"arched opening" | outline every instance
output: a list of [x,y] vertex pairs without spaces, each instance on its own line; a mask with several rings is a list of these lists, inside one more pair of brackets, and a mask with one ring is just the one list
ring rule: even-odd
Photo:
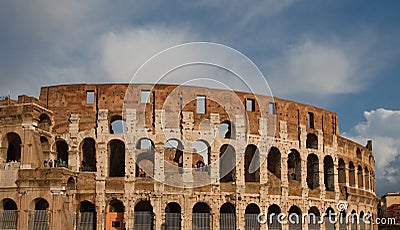
[[279,221],[278,216],[281,212],[281,210],[279,206],[275,204],[274,204],[268,207],[268,216],[267,214],[268,228],[270,230],[282,230],[281,222]]
[[134,229],[141,229],[152,230],[153,228],[153,208],[149,201],[140,201],[135,205],[134,212]]
[[258,148],[254,145],[248,145],[245,150],[245,182],[259,182],[260,180],[260,154]]
[[121,201],[117,200],[111,200],[108,205],[107,209],[106,218],[106,229],[121,230],[125,229],[124,228],[124,205]]
[[324,218],[325,228],[325,230],[335,230],[335,219],[338,218],[336,215],[334,210],[330,207],[326,210],[326,214]]
[[57,160],[56,165],[58,165],[58,167],[68,167],[68,152],[69,148],[67,143],[63,140],[57,140],[56,142]]
[[44,157],[46,158],[44,159],[48,159],[49,158],[50,148],[49,142],[47,138],[43,136],[41,136],[40,139],[42,152]]
[[40,198],[38,198],[34,200],[34,204],[33,223],[33,229],[49,229],[49,214],[48,212],[49,204],[46,199]]
[[125,134],[126,132],[126,123],[122,118],[121,116],[117,115],[118,116],[113,116],[110,120],[110,134]]
[[349,185],[353,187],[355,187],[355,167],[353,163],[353,162],[350,161],[349,164]]
[[359,164],[357,172],[358,180],[358,188],[362,188],[364,187],[363,182],[363,170],[361,166]]
[[211,160],[211,148],[208,142],[207,142],[203,140],[198,140],[194,142],[192,146],[193,150],[204,160],[202,161],[198,161],[196,164],[196,171],[202,171],[210,173],[211,172],[210,168]]
[[220,209],[220,229],[223,230],[236,230],[236,218],[235,214],[236,214],[235,206],[232,204],[228,202],[224,204],[223,204]]
[[346,183],[346,174],[345,163],[343,159],[341,157],[338,162],[338,183]]
[[81,166],[80,171],[89,172],[94,172],[97,170],[96,165],[96,144],[94,139],[92,138],[85,138],[83,141],[82,147],[81,150],[82,155],[81,156],[82,161],[81,162]]
[[349,229],[347,227],[347,219],[346,215],[347,215],[345,211],[341,211],[343,212],[340,212],[339,217],[339,229],[341,230],[345,230]]
[[39,118],[38,128],[46,131],[50,131],[51,125],[51,121],[48,115],[46,114],[41,114]]
[[169,202],[171,203],[168,203],[165,209],[165,229],[172,230],[180,230],[181,228],[181,207],[178,203],[174,202]]
[[291,206],[289,210],[289,214],[288,218],[289,224],[289,230],[301,230],[302,228],[302,213],[300,208],[296,206]]
[[236,154],[235,150],[231,145],[227,144],[224,144],[220,149],[219,173],[220,177],[220,182],[234,182],[236,179]]
[[140,150],[144,150],[138,154],[136,154],[136,172],[135,176],[138,177],[153,177],[154,175],[154,170],[155,152],[155,148],[154,144],[151,139],[146,138],[143,138],[139,139],[136,145],[136,149]]
[[360,148],[357,148],[356,153],[356,157],[360,159],[362,159],[362,154]]
[[318,140],[317,135],[309,133],[311,134],[307,134],[306,144],[306,148],[317,149],[318,149]]
[[360,221],[360,229],[358,230],[365,230],[364,214],[364,213],[362,210],[360,213],[359,219]]
[[172,163],[173,161],[174,165],[177,165],[179,169],[179,172],[182,173],[183,171],[183,146],[181,142],[179,140],[175,139],[170,139],[165,143],[164,150],[164,157],[167,159],[172,159]]
[[229,121],[225,121],[221,123],[219,129],[219,136],[220,138],[233,139],[235,138],[235,130],[233,124]]
[[369,179],[370,181],[369,176],[369,171],[367,167],[366,166],[364,170],[365,182],[365,188],[369,190],[370,188],[370,183]]
[[354,209],[351,213],[351,216],[350,216],[348,221],[351,223],[351,230],[357,230],[357,226],[359,223],[359,219],[357,218],[357,214],[355,210]]
[[314,206],[310,208],[308,212],[308,230],[320,230],[320,222],[319,224],[320,218],[320,213],[317,207]]
[[19,135],[15,133],[8,133],[6,136],[7,141],[6,144],[8,147],[7,146],[7,151],[6,162],[20,162],[21,158],[21,147],[22,143],[21,139]]
[[288,157],[287,166],[288,164],[288,180],[295,180],[300,182],[301,180],[301,159],[300,155],[298,151],[294,149],[292,149],[289,154]]
[[119,140],[111,140],[108,145],[109,159],[109,177],[121,177],[125,176],[125,143]]
[[210,208],[207,203],[201,202],[199,202],[195,204],[192,211],[192,229],[210,230]]
[[76,185],[75,180],[71,177],[70,177],[67,182],[67,188],[70,190],[76,190]]
[[334,191],[334,165],[333,160],[331,156],[325,156],[324,161],[324,182],[326,191]]
[[2,200],[1,204],[2,208],[0,212],[0,225],[1,229],[17,229],[18,211],[18,209],[17,204],[11,199],[7,198]]
[[318,187],[319,187],[319,162],[318,157],[314,154],[309,154],[307,158],[307,184],[310,189],[314,189]]
[[260,228],[260,224],[258,221],[258,216],[261,212],[259,207],[258,206],[258,205],[252,203],[248,205],[245,210],[245,230],[259,230]]
[[78,225],[80,229],[96,230],[96,210],[95,206],[92,202],[86,201],[81,201],[79,207],[79,216],[80,216]]
[[270,172],[278,178],[280,179],[281,177],[281,154],[278,148],[274,147],[272,147],[269,152],[268,154],[267,163],[267,168],[269,171]]

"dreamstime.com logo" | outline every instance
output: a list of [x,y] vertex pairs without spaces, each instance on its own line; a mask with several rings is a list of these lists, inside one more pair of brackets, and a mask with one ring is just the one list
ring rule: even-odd
[[361,216],[354,212],[349,213],[345,214],[348,207],[347,203],[343,201],[339,201],[336,206],[337,212],[336,214],[335,212],[323,213],[320,217],[313,213],[306,213],[302,214],[294,213],[290,213],[288,216],[284,213],[268,213],[266,210],[264,213],[260,213],[257,218],[259,223],[262,224],[276,225],[277,224],[291,224],[295,225],[302,224],[310,224],[317,225],[325,223],[326,224],[328,223],[332,225],[338,224],[343,225],[356,224],[360,224],[361,222],[366,225],[373,224],[373,223],[380,224],[396,224],[396,218],[377,218],[373,222],[371,213],[367,213]]
[[[172,47],[153,56],[140,67],[131,80],[124,98],[123,117],[125,124],[124,131],[128,150],[138,166],[139,177],[151,177],[160,182],[170,186],[190,188],[203,186],[217,182],[221,179],[234,183],[236,177],[235,172],[235,167],[243,158],[245,147],[251,144],[257,147],[248,168],[249,173],[255,174],[259,173],[260,164],[266,159],[268,151],[273,143],[275,131],[275,114],[269,114],[269,104],[275,105],[271,91],[266,79],[254,63],[244,55],[236,50],[220,44],[203,42],[193,42]],[[251,122],[250,112],[257,113],[260,124],[255,127],[261,135],[260,139],[250,138]],[[144,85],[136,83],[151,82],[156,83]]]

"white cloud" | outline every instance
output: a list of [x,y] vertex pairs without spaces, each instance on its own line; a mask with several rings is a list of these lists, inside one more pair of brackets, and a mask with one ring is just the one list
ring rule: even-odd
[[387,186],[380,189],[392,190],[393,185],[400,185],[400,179],[398,175],[400,171],[397,166],[400,164],[400,110],[391,110],[380,108],[380,109],[364,112],[365,122],[362,122],[356,125],[350,133],[344,133],[343,135],[361,143],[366,143],[367,139],[373,139],[373,152],[376,163],[376,176],[378,184],[378,187]]

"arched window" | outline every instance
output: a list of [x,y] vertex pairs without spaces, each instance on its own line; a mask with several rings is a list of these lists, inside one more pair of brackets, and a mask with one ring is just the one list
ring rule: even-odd
[[81,171],[94,172],[97,170],[96,165],[96,144],[94,139],[92,138],[85,138],[83,141],[82,147],[81,150],[82,155],[81,156],[82,161],[81,162]]
[[360,221],[359,220],[360,224],[360,230],[365,230],[364,214],[364,213],[362,210],[360,213],[359,219]]
[[49,153],[50,149],[50,147],[49,142],[47,138],[43,136],[41,136],[40,139],[41,144],[42,152],[46,159],[47,158],[48,158]]
[[235,213],[236,215],[236,210],[234,205],[228,202],[224,204],[223,204],[220,209],[220,229],[232,230],[236,229],[236,218]]
[[229,121],[225,121],[221,123],[219,129],[219,137],[221,138],[234,139],[235,137],[235,130],[233,124]]
[[181,229],[181,207],[178,203],[174,202],[169,202],[171,203],[168,203],[165,209],[165,224],[166,229]]
[[324,220],[325,226],[325,230],[335,230],[335,218],[338,218],[338,216],[336,216],[335,211],[331,208],[330,207],[326,210],[326,214]]
[[319,225],[320,217],[320,213],[317,207],[314,206],[310,208],[308,212],[308,220],[307,218],[308,224],[308,230],[320,230],[320,223]]
[[280,179],[281,177],[281,154],[278,148],[274,147],[272,147],[269,152],[268,155],[267,164],[267,168],[269,171],[270,172],[278,178]]
[[236,154],[235,150],[231,145],[227,144],[224,144],[220,149],[219,173],[220,175],[220,182],[232,182],[236,180]]
[[289,154],[288,157],[287,166],[288,164],[288,180],[295,180],[300,182],[301,180],[301,160],[300,155],[298,151],[294,149],[292,149]]
[[362,153],[359,147],[358,149],[357,147],[356,152],[356,157],[360,159],[362,159]]
[[51,121],[48,115],[46,114],[41,114],[39,118],[38,128],[46,131],[50,131],[51,125]]
[[125,176],[125,143],[119,140],[112,140],[108,143],[109,161],[109,177],[121,177]]
[[15,133],[9,133],[6,135],[5,144],[4,146],[8,146],[7,149],[6,163],[7,162],[20,162],[21,158],[21,147],[22,143],[21,139],[19,135]]
[[64,140],[57,140],[56,142],[57,160],[57,165],[60,167],[68,167],[68,160],[69,156],[68,151],[69,150],[68,145]]
[[363,170],[361,166],[359,164],[357,172],[358,178],[358,188],[362,188],[364,187],[363,182]]
[[318,187],[319,187],[319,162],[318,157],[314,154],[309,154],[307,158],[307,184],[310,189],[314,189]]
[[1,203],[2,208],[1,211],[2,212],[0,216],[1,217],[0,221],[2,229],[17,229],[18,209],[17,205],[12,199],[6,198],[7,199],[3,199]]
[[106,229],[124,229],[124,205],[121,201],[114,199],[109,202],[107,209],[106,218]]
[[202,202],[199,202],[194,205],[192,213],[192,229],[199,229],[210,230],[210,208],[206,203]]
[[67,182],[67,188],[70,190],[76,190],[76,185],[75,180],[71,177],[70,177]]
[[357,230],[357,225],[359,224],[356,211],[354,209],[351,213],[351,215],[348,221],[351,223],[351,230]]
[[248,145],[245,150],[245,182],[259,182],[260,180],[260,154],[258,148],[254,145]]
[[245,210],[245,230],[259,230],[260,228],[260,224],[258,221],[258,216],[261,212],[260,208],[256,204],[252,203],[248,205]]
[[326,191],[334,191],[334,165],[333,160],[331,156],[325,156],[324,161],[324,182]]
[[136,147],[139,150],[143,150],[143,151],[137,154],[136,157],[136,177],[153,177],[154,175],[155,150],[154,144],[150,139],[146,138],[142,138],[137,142]]
[[267,222],[268,220],[268,229],[275,230],[280,230],[282,229],[281,222],[278,218],[278,216],[281,212],[281,210],[279,206],[275,204],[274,204],[268,207],[268,209]]
[[346,183],[346,172],[345,163],[343,159],[341,157],[338,162],[338,183]]
[[153,229],[153,208],[149,201],[140,201],[135,205],[134,212],[134,229]]
[[355,185],[355,167],[353,163],[353,162],[350,161],[349,164],[349,182],[350,186],[354,187]]
[[126,132],[126,123],[122,118],[121,116],[117,115],[118,116],[113,116],[110,121],[110,134],[125,134]]
[[196,167],[198,171],[202,171],[210,173],[211,155],[211,148],[208,142],[207,142],[203,140],[198,140],[193,143],[192,148],[199,156],[200,161],[197,161],[196,166]]
[[38,198],[34,200],[34,209],[33,218],[34,220],[33,225],[33,229],[48,229],[49,227],[49,216],[48,212],[49,204],[45,199],[42,198]]
[[301,230],[302,228],[302,213],[300,208],[296,206],[291,206],[291,207],[289,210],[289,217],[288,215],[289,221],[289,230]]
[[[181,168],[183,168],[183,146],[181,142],[179,140],[175,139],[170,139],[165,143],[164,150],[164,157],[168,159],[172,159],[172,161],[176,163],[180,169]],[[181,169],[179,170],[182,171]]]
[[366,189],[370,189],[370,183],[369,179],[370,181],[369,176],[369,171],[367,167],[366,166],[364,171],[365,181],[365,187]]
[[82,201],[80,204],[80,209],[79,207],[80,214],[79,212],[80,216],[79,223],[78,222],[79,229],[95,229],[96,227],[96,213],[95,206],[92,202],[86,201]]
[[311,133],[307,135],[306,144],[306,148],[318,149],[318,139],[316,135]]

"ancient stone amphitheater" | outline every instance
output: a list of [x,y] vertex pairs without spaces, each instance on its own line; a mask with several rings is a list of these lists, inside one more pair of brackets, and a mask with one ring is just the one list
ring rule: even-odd
[[[0,229],[208,229],[378,229],[374,224],[337,222],[327,221],[327,214],[339,213],[338,217],[351,213],[363,216],[372,215],[372,219],[376,217],[376,204],[374,166],[371,140],[364,146],[340,136],[337,114],[320,108],[282,99],[248,93],[197,87],[171,85],[121,84],[79,84],[42,87],[39,98],[20,96],[15,101],[7,97],[0,101],[0,135],[1,141],[0,198],[1,202]],[[278,219],[278,213],[314,216],[320,222],[306,221],[298,223]],[[348,209],[337,210],[338,203]]]

